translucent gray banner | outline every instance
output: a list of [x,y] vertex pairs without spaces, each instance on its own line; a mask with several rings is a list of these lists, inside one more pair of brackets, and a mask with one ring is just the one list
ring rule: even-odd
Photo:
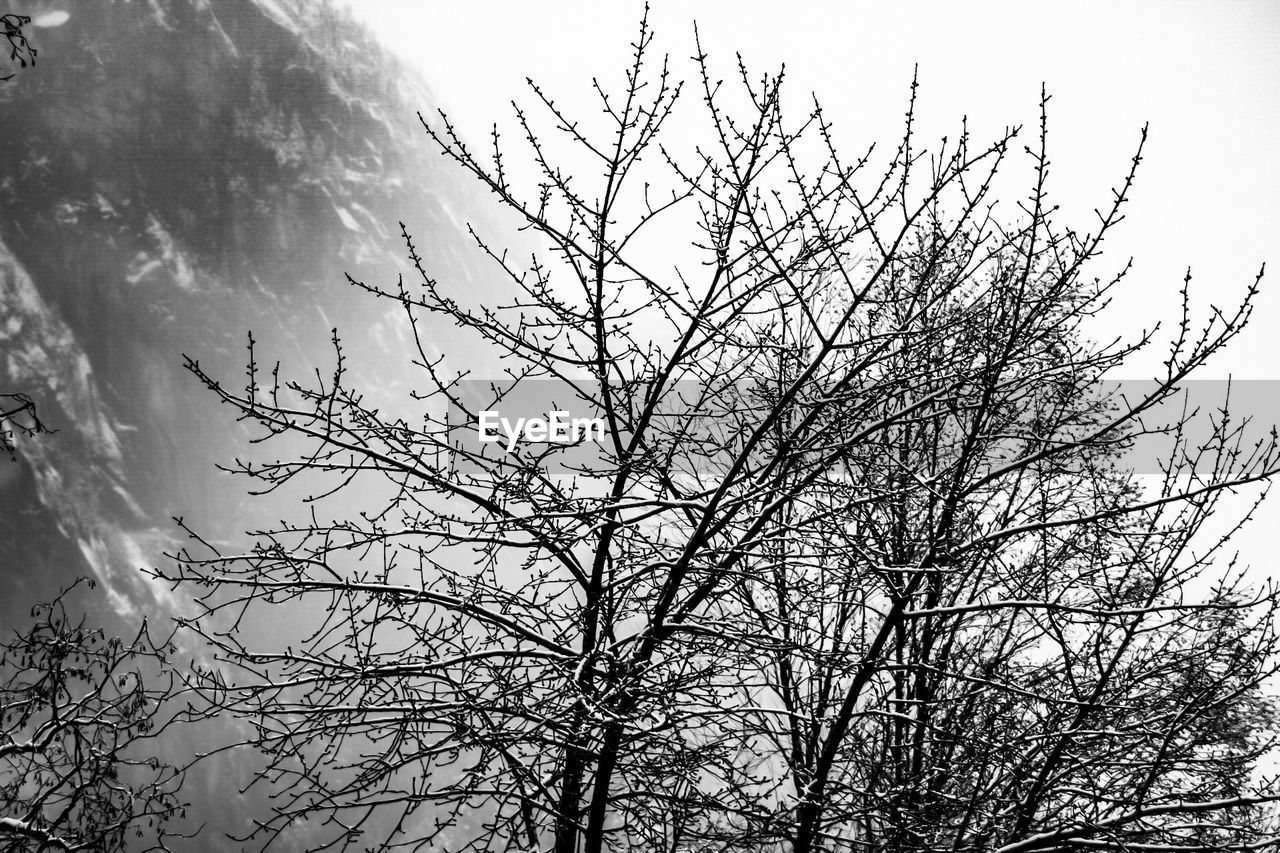
[[[1080,445],[1095,459],[1107,454],[1117,466],[1141,474],[1162,474],[1173,460],[1203,475],[1219,470],[1230,453],[1238,463],[1267,449],[1280,422],[1280,380],[1213,380],[1186,380],[1170,390],[1151,380],[1103,380],[1063,392],[1023,385],[985,417],[980,435],[988,462],[1008,461],[1055,446]],[[511,455],[579,468],[628,445],[641,423],[662,434],[664,445],[685,442],[692,455],[739,446],[764,423],[779,396],[779,387],[737,384],[712,387],[700,382],[682,381],[660,386],[643,382],[612,386],[606,399],[595,380],[569,381],[538,379],[492,381],[469,379],[455,384],[445,420],[452,442],[470,452],[488,456]],[[891,448],[901,425],[934,424],[934,440],[940,448],[959,441],[980,407],[980,389],[964,386],[942,392],[880,387],[826,392],[807,387],[767,429],[816,446],[842,441]],[[1063,449],[1062,458],[1082,451]]]

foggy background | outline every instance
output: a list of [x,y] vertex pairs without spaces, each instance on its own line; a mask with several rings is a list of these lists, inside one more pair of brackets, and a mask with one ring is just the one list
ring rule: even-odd
[[[415,116],[445,109],[468,140],[483,142],[494,120],[511,129],[510,99],[525,99],[531,75],[571,113],[592,112],[592,75],[617,86],[644,6],[638,3],[430,3],[411,0],[345,0],[366,33],[319,2],[155,0],[0,0],[0,8],[34,16],[38,64],[0,87],[0,389],[29,393],[56,434],[23,443],[16,463],[0,458],[0,630],[19,626],[33,604],[84,574],[102,582],[91,607],[105,620],[163,619],[183,602],[139,573],[180,544],[174,515],[231,544],[260,517],[290,512],[286,498],[249,499],[242,483],[214,469],[243,451],[244,433],[182,367],[184,353],[234,384],[243,381],[246,332],[253,329],[263,364],[280,357],[294,371],[331,364],[330,329],[339,327],[366,388],[392,402],[403,394],[407,355],[389,310],[347,285],[345,275],[389,285],[408,268],[398,222],[404,220],[440,282],[475,300],[498,298],[502,289],[470,247],[464,224],[473,221],[500,240],[510,233],[488,197],[436,154]],[[736,51],[759,73],[786,64],[792,111],[804,113],[812,92],[821,100],[847,153],[898,141],[914,67],[918,67],[917,131],[922,144],[956,132],[965,115],[975,141],[989,141],[1010,125],[1024,125],[1033,140],[1042,82],[1049,90],[1050,197],[1062,206],[1056,221],[1086,231],[1126,171],[1144,121],[1152,131],[1124,222],[1107,241],[1098,276],[1135,259],[1135,268],[1093,333],[1101,340],[1176,320],[1182,273],[1191,265],[1196,305],[1235,306],[1263,260],[1280,261],[1280,7],[1268,2],[1025,4],[711,3],[697,5],[654,3],[649,20],[677,76],[691,76],[695,17],[702,48],[725,77],[733,76]],[[1252,326],[1200,376],[1279,380],[1280,284],[1266,280]],[[1280,521],[1280,506],[1272,502],[1237,542],[1260,576],[1272,573],[1270,529]],[[690,150],[707,128],[692,91],[665,144]],[[1000,195],[1011,218],[1032,174],[1029,159],[1013,156]],[[1254,382],[1241,409],[1274,410],[1277,382]],[[441,329],[435,347],[457,364],[478,358]],[[1164,352],[1155,346],[1118,379],[1148,379]]]

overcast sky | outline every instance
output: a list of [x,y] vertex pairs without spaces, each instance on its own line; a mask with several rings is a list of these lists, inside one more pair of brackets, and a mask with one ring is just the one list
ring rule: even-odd
[[[988,138],[1009,124],[1035,125],[1041,82],[1050,89],[1051,189],[1078,231],[1089,229],[1090,210],[1108,200],[1108,187],[1124,174],[1142,123],[1151,122],[1151,137],[1127,219],[1108,249],[1112,258],[1135,255],[1135,273],[1109,323],[1136,327],[1176,309],[1176,287],[1187,264],[1196,272],[1199,298],[1231,303],[1264,260],[1272,261],[1276,281],[1260,301],[1258,320],[1227,358],[1213,364],[1214,375],[1280,379],[1273,343],[1280,335],[1280,2],[1104,2],[1100,3],[907,3],[763,2],[654,3],[650,15],[659,49],[672,55],[678,73],[689,75],[695,17],[704,47],[727,77],[737,52],[761,71],[786,63],[792,101],[799,106],[814,91],[836,121],[847,152],[896,141],[913,65],[919,64],[921,85],[918,114],[927,134],[953,132],[964,114],[977,138]],[[524,77],[532,76],[570,108],[590,109],[590,76],[617,82],[643,7],[641,3],[549,2],[430,3],[419,0],[355,0],[353,7],[389,45],[422,70],[446,110],[476,139],[510,115],[509,100],[524,96]]]
[[[919,117],[926,134],[953,133],[962,115],[980,140],[1018,123],[1034,130],[1042,81],[1050,90],[1051,191],[1076,230],[1091,229],[1090,211],[1109,200],[1108,189],[1124,174],[1142,123],[1150,122],[1151,134],[1126,220],[1108,243],[1106,265],[1134,256],[1135,270],[1097,335],[1134,334],[1162,318],[1168,330],[1178,308],[1177,289],[1188,264],[1196,275],[1196,298],[1233,307],[1262,262],[1271,261],[1272,279],[1260,298],[1254,324],[1201,376],[1280,379],[1280,115],[1280,2],[1149,0],[1145,2],[1002,3],[672,2],[658,1],[650,9],[659,49],[671,55],[678,73],[691,76],[695,17],[704,47],[726,77],[732,74],[735,51],[760,71],[785,63],[794,104],[815,92],[835,121],[846,152],[897,142],[913,65],[920,65]],[[509,121],[509,100],[525,97],[525,76],[532,76],[569,109],[591,110],[590,77],[618,82],[644,5],[636,2],[534,2],[431,3],[418,0],[354,0],[356,10],[395,51],[420,68],[445,109],[473,139],[480,139],[494,120]],[[1254,572],[1271,574],[1274,550],[1269,532],[1280,520],[1280,501],[1272,500],[1237,545]],[[1268,384],[1245,386],[1267,398],[1250,403],[1269,423],[1280,404]],[[1146,379],[1160,352],[1118,376]]]

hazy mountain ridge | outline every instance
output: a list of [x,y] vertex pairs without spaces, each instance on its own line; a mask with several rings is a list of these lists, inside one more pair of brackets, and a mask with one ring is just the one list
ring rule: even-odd
[[[22,446],[20,468],[8,462],[0,478],[0,529],[12,547],[2,582],[15,611],[86,570],[108,583],[118,611],[153,594],[134,569],[156,560],[174,531],[170,515],[216,518],[220,531],[243,528],[243,487],[213,470],[241,450],[244,439],[182,368],[181,353],[190,354],[232,382],[242,381],[246,330],[297,369],[327,359],[328,328],[376,343],[389,332],[386,307],[348,287],[343,275],[388,284],[406,266],[397,220],[406,220],[434,269],[473,289],[476,278],[466,259],[467,238],[447,206],[466,211],[466,193],[432,152],[415,113],[433,108],[425,88],[357,26],[326,4],[187,0],[80,1],[57,6],[70,15],[63,25],[31,32],[40,52],[38,65],[0,90],[0,332],[0,387],[30,393],[57,434]],[[33,15],[52,8],[14,2],[8,8]]]

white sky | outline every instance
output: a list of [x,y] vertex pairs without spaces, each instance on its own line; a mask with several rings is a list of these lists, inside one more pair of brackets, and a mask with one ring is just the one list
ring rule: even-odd
[[[693,23],[696,16],[704,47],[724,77],[732,77],[735,51],[761,72],[786,63],[792,101],[800,109],[811,91],[819,95],[848,152],[897,143],[913,65],[919,63],[921,87],[917,113],[928,138],[954,132],[966,113],[976,140],[988,138],[1015,123],[1034,131],[1042,80],[1053,96],[1050,111],[1051,191],[1077,230],[1091,230],[1091,208],[1107,203],[1112,183],[1124,176],[1141,124],[1150,121],[1151,135],[1126,220],[1108,243],[1109,264],[1134,255],[1136,268],[1102,332],[1132,333],[1176,314],[1178,285],[1188,264],[1196,275],[1196,297],[1232,307],[1263,261],[1271,261],[1271,287],[1265,284],[1253,325],[1204,375],[1280,379],[1280,99],[1280,3],[1263,0],[1124,0],[1120,2],[846,3],[790,0],[692,3],[654,0],[650,14],[659,50],[671,54],[677,73],[692,79]],[[590,78],[618,83],[643,6],[638,2],[346,0],[390,47],[421,69],[443,107],[472,140],[482,140],[494,120],[510,125],[510,99],[526,100],[525,76],[532,76],[570,112],[593,112]],[[1269,563],[1261,529],[1280,518],[1280,500],[1264,509],[1264,521],[1239,543],[1257,562]]]
[[[706,49],[726,77],[732,74],[735,51],[760,71],[785,63],[796,108],[814,91],[837,122],[848,152],[896,142],[913,64],[920,63],[919,116],[930,137],[953,131],[965,113],[978,140],[1014,123],[1034,129],[1041,81],[1053,96],[1050,115],[1051,188],[1079,231],[1090,228],[1090,209],[1107,202],[1109,185],[1122,176],[1143,121],[1151,123],[1151,137],[1127,218],[1109,247],[1114,260],[1133,254],[1138,264],[1111,322],[1136,328],[1176,308],[1176,287],[1187,264],[1196,272],[1200,297],[1230,304],[1263,260],[1271,260],[1275,284],[1263,294],[1255,324],[1227,357],[1213,364],[1214,375],[1280,379],[1272,345],[1280,330],[1280,2],[1230,0],[1064,3],[966,3],[706,2],[697,4],[657,1],[650,10],[659,49],[671,54],[677,73],[691,75],[695,17]],[[525,99],[525,76],[531,76],[572,110],[591,111],[590,77],[618,82],[643,6],[637,2],[427,2],[423,0],[346,0],[394,50],[418,66],[456,123],[479,141],[494,120],[508,122],[511,98]]]

